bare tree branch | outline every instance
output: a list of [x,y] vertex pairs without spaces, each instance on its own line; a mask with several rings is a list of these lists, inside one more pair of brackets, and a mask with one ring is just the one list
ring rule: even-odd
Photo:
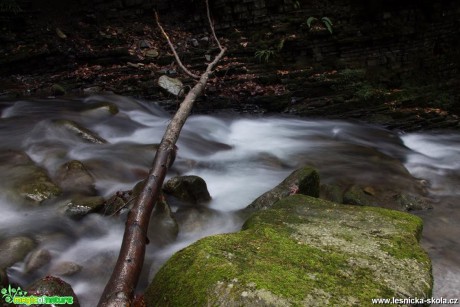
[[[179,137],[182,128],[192,109],[195,100],[203,91],[211,74],[214,67],[223,56],[226,50],[225,48],[221,48],[220,52],[211,63],[209,63],[205,71],[199,78],[199,80],[186,96],[168,126],[157,151],[145,185],[127,219],[123,240],[119,256],[116,265],[100,299],[98,306],[105,307],[130,306],[141,271],[144,260],[148,226],[151,213],[158,199],[162,185],[169,167],[171,166],[176,149],[175,145]],[[174,54],[177,55],[176,51],[168,39],[167,40]],[[159,24],[158,17],[156,22]],[[167,39],[166,32],[164,34]]]
[[215,33],[215,32],[212,20],[211,19],[210,10],[208,0],[206,0],[206,5],[208,21],[213,35],[213,37],[217,44],[220,50],[222,51],[223,49]]
[[156,11],[154,13],[156,22],[161,32],[166,39],[171,50],[179,66],[186,74],[195,79],[199,79],[201,77],[191,72],[184,66],[179,57],[169,37],[163,28],[159,21],[159,17]]

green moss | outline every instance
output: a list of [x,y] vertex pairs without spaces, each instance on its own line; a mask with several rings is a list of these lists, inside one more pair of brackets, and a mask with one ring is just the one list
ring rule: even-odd
[[429,259],[418,243],[418,235],[421,228],[421,219],[408,214],[377,208],[340,205],[302,195],[294,195],[279,201],[270,209],[256,213],[245,223],[243,232],[214,236],[203,239],[174,255],[157,274],[145,295],[148,306],[187,306],[191,305],[208,306],[302,306],[315,304],[324,305],[368,305],[371,298],[399,296],[424,297],[431,295],[432,279]]

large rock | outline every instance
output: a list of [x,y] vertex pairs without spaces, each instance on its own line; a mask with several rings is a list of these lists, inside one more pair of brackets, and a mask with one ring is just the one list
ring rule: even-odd
[[422,228],[422,219],[406,213],[373,207],[341,205],[302,195],[293,195],[278,202],[270,209],[257,212],[247,221],[240,232],[207,237],[176,253],[156,275],[145,294],[146,306],[366,306],[371,304],[371,299],[380,297],[417,298],[431,297],[432,291],[431,261],[419,244]]
[[314,169],[310,167],[304,167],[294,171],[284,180],[274,188],[260,196],[247,206],[246,210],[258,210],[270,208],[275,202],[292,194],[301,194],[319,198],[320,190],[320,180],[318,172]]

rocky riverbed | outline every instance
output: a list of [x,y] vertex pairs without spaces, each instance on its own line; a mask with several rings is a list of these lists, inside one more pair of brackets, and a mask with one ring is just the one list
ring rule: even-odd
[[[343,121],[311,120],[294,117],[237,117],[232,113],[218,116],[193,115],[189,118],[178,144],[178,154],[165,188],[165,196],[152,217],[146,261],[138,291],[143,292],[151,279],[170,256],[201,238],[216,234],[238,231],[251,211],[270,207],[277,200],[300,193],[332,201],[339,215],[342,207],[360,214],[367,211],[361,207],[384,207],[414,213],[422,217],[426,225],[421,242],[434,262],[434,296],[455,297],[458,280],[458,253],[460,244],[456,240],[458,211],[456,207],[458,179],[458,134],[449,132],[400,134],[375,126]],[[0,274],[2,283],[25,286],[47,275],[58,276],[72,285],[79,302],[84,306],[94,306],[109,276],[119,249],[126,215],[146,174],[169,117],[156,103],[119,96],[94,96],[84,99],[52,99],[8,101],[2,104],[0,170],[9,179],[1,183],[1,214],[0,227],[2,259]],[[401,233],[402,237],[416,239],[421,220],[413,219],[417,230]],[[366,238],[353,236],[342,239],[361,240]],[[408,215],[394,212],[404,220]],[[344,233],[352,231],[344,224]],[[253,293],[265,293],[258,287]],[[328,238],[335,242],[342,237]],[[291,174],[293,170],[310,164]],[[378,232],[370,236],[378,239]]]

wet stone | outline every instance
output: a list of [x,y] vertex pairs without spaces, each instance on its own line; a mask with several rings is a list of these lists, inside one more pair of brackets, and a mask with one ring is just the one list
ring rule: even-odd
[[428,202],[420,197],[413,195],[401,193],[401,194],[396,195],[394,198],[396,202],[400,205],[401,209],[406,211],[421,210],[428,210],[433,208],[433,206]]
[[169,205],[164,199],[164,197],[160,197],[160,199],[155,206],[150,219],[149,226],[147,233],[147,236],[151,244],[153,244],[161,246],[166,244],[171,243],[176,239],[179,232],[179,227],[177,222],[173,214]]
[[29,203],[38,204],[47,199],[53,198],[61,193],[61,190],[52,182],[47,173],[46,170],[36,165],[25,153],[18,151],[4,151],[0,153],[0,170],[4,176],[10,179],[5,183],[6,192],[4,193],[14,198],[21,198],[30,201]]
[[59,301],[58,300],[58,304],[68,306],[72,306],[76,307],[80,305],[77,297],[71,286],[67,283],[59,278],[51,276],[48,276],[43,278],[36,281],[26,288],[29,296],[41,296],[45,295],[49,297],[53,297],[58,296],[67,298],[67,300]]
[[208,191],[206,183],[201,177],[197,176],[189,175],[191,176],[180,176],[174,177],[167,181],[163,188],[164,192],[173,196],[182,201],[187,202],[193,204],[198,204],[205,203],[211,200],[211,197]]
[[94,184],[94,178],[89,172],[83,164],[83,163],[77,160],[73,160],[63,164],[57,171],[56,176],[56,182],[58,182],[60,187],[65,191],[67,191],[89,195],[96,195],[96,190]]
[[183,84],[180,80],[176,78],[172,78],[165,75],[162,75],[158,80],[158,86],[164,90],[168,93],[173,95],[178,97],[181,93],[183,88]]
[[243,226],[243,230],[235,233],[210,236],[196,242],[172,256],[157,273],[144,296],[147,306],[186,306],[190,301],[199,306],[366,306],[372,298],[390,296],[427,298],[432,294],[431,260],[419,244],[423,224],[420,218],[403,212],[373,207],[341,205],[303,195],[292,195],[279,201],[268,209],[255,212]]
[[51,256],[50,252],[46,249],[37,249],[33,251],[32,251],[26,261],[25,266],[25,272],[28,273],[35,271],[39,269],[48,264],[51,260]]
[[64,205],[63,210],[64,214],[72,218],[78,219],[83,217],[90,213],[98,211],[102,208],[105,202],[104,198],[99,196],[92,197],[81,197],[73,199],[69,201]]
[[340,186],[333,184],[323,184],[322,186],[321,184],[320,198],[337,203],[343,203],[343,190]]
[[50,274],[54,275],[63,276],[70,276],[75,274],[81,271],[82,267],[76,263],[68,261],[64,261],[66,262],[61,262],[53,266],[50,271]]
[[22,236],[15,237],[9,238],[0,243],[0,269],[7,268],[18,262],[22,261],[27,255],[30,252],[34,249],[36,245],[35,241],[28,237]]
[[108,142],[96,133],[88,129],[73,121],[69,120],[62,119],[60,120],[55,120],[54,122],[56,125],[64,128],[84,141],[89,143],[100,144],[104,144]]
[[371,206],[376,205],[375,202],[375,198],[367,193],[366,192],[362,187],[357,185],[353,185],[346,191],[343,197],[343,203],[345,204],[363,206]]

